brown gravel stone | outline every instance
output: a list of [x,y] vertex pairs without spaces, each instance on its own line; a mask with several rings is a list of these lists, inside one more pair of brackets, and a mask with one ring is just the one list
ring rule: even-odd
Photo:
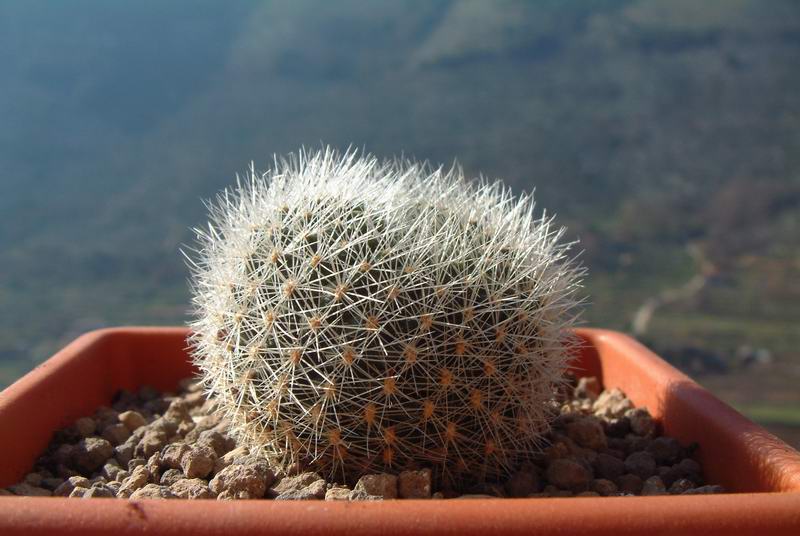
[[67,479],[59,486],[55,489],[53,494],[56,496],[61,496],[68,497],[76,487],[87,489],[90,487],[89,480],[82,476],[75,476]]
[[41,487],[43,478],[41,474],[36,472],[31,472],[26,475],[23,480],[24,483],[37,487]]
[[117,460],[123,467],[127,465],[134,456],[134,452],[139,442],[139,438],[132,436],[121,445],[118,445],[114,450],[114,455]]
[[159,483],[165,486],[170,486],[176,482],[185,479],[185,475],[181,471],[177,469],[167,469],[161,476]]
[[588,399],[592,401],[595,401],[602,390],[597,378],[593,377],[583,377],[578,380],[578,383],[573,392],[573,397],[581,399]]
[[82,498],[115,498],[116,496],[115,490],[106,484],[104,483],[95,483],[83,494]]
[[650,442],[646,449],[653,457],[658,464],[673,464],[677,462],[682,449],[678,441],[673,438],[661,436],[654,439]]
[[88,488],[81,488],[77,487],[73,489],[69,495],[69,498],[83,498],[84,494],[88,491]]
[[133,454],[137,457],[149,458],[154,454],[162,449],[168,442],[168,437],[167,433],[161,430],[157,430],[153,429],[146,432],[134,450]]
[[660,477],[656,476],[652,476],[644,481],[643,484],[641,494],[644,495],[663,495],[667,493],[665,486],[663,482]]
[[131,432],[133,432],[139,428],[146,425],[147,423],[146,419],[137,411],[126,411],[119,414],[119,419],[122,424]]
[[[251,454],[237,458],[232,463],[232,465],[251,465],[255,466],[261,470],[265,471],[269,470],[275,472],[272,468],[273,467],[268,459],[262,456]],[[276,473],[273,478],[273,482],[278,478]],[[281,477],[284,477],[283,473],[281,473]]]
[[213,449],[207,445],[200,444],[193,447],[181,457],[181,467],[187,478],[204,478],[208,476],[214,468],[217,456]]
[[596,416],[603,418],[609,418],[611,419],[623,417],[625,412],[634,406],[621,390],[616,388],[609,391],[605,391],[598,397],[593,406],[593,410]]
[[86,438],[91,436],[95,433],[97,426],[96,422],[93,418],[89,417],[83,417],[76,420],[73,426],[75,430],[81,437]]
[[641,492],[643,483],[642,479],[637,475],[628,473],[621,476],[615,482],[619,488],[619,492],[622,493],[637,495]]
[[74,445],[70,444],[60,444],[52,456],[54,461],[58,464],[66,464],[71,463],[71,461],[75,447]]
[[655,474],[657,466],[655,461],[650,453],[646,452],[635,452],[626,458],[624,465],[626,472],[634,474],[644,480]]
[[318,473],[310,472],[306,472],[298,475],[290,476],[286,476],[280,479],[277,483],[272,486],[271,492],[275,495],[279,495],[285,493],[298,491],[322,479],[322,478]]
[[113,447],[107,440],[95,437],[89,437],[80,441],[75,447],[72,452],[72,463],[75,468],[85,474],[90,474],[102,466],[113,455]]
[[164,413],[163,418],[166,421],[172,422],[176,424],[176,429],[178,424],[185,422],[192,422],[192,418],[189,412],[189,408],[183,400],[176,398],[170,402],[170,404],[166,412]]
[[139,466],[146,466],[147,462],[147,460],[143,458],[133,458],[133,459],[129,461],[127,466],[129,472],[133,472],[134,469]]
[[582,464],[572,459],[566,458],[553,461],[548,467],[546,474],[549,482],[560,488],[574,491],[583,489],[588,485],[592,478],[591,472]]
[[101,472],[102,476],[108,481],[117,480],[117,476],[123,469],[115,459],[111,458],[109,462],[104,465]]
[[645,437],[652,437],[655,432],[655,422],[646,408],[636,408],[626,411],[625,416],[629,420],[631,429],[634,434]]
[[[531,494],[539,491],[540,487],[540,480],[535,470],[530,469],[528,470],[522,470],[518,471],[511,476],[505,484],[505,491],[509,497],[526,497]],[[402,491],[402,473],[401,476],[401,497],[403,496]]]
[[119,413],[111,407],[102,406],[95,411],[94,418],[97,423],[97,430],[102,430],[110,425],[119,423]]
[[566,442],[562,440],[554,440],[544,451],[544,456],[546,460],[551,461],[562,458],[570,457],[572,450]]
[[723,487],[718,485],[706,485],[691,489],[690,489],[682,493],[683,495],[706,494],[711,494],[724,493],[725,491]]
[[618,493],[618,488],[616,484],[612,481],[607,479],[596,479],[591,482],[590,489],[596,492],[602,496],[610,496],[614,495]]
[[631,433],[626,435],[624,439],[626,448],[625,451],[629,454],[634,452],[645,451],[652,441],[648,438],[640,436]]
[[148,432],[161,432],[168,437],[174,436],[177,432],[180,422],[178,421],[169,420],[162,416],[158,418],[143,429],[143,437]]
[[192,422],[183,422],[178,425],[177,436],[184,437],[197,426]]
[[669,494],[681,494],[693,488],[694,488],[694,483],[687,479],[681,478],[672,483],[669,489]]
[[161,452],[161,461],[162,465],[171,469],[181,469],[181,462],[183,458],[190,450],[189,446],[184,443],[180,442],[178,443],[172,443],[165,446]]
[[195,423],[195,426],[192,431],[188,432],[185,437],[185,443],[190,444],[196,442],[202,432],[208,430],[214,429],[221,421],[221,416],[214,414],[201,416]]
[[595,472],[599,477],[613,481],[623,474],[625,473],[625,463],[617,457],[604,453],[598,455],[594,465]]
[[623,461],[627,456],[624,450],[612,449],[613,448],[602,449],[604,450],[601,453],[609,455]]
[[603,421],[606,435],[611,438],[623,438],[631,432],[630,420],[624,417],[622,418],[612,419]]
[[214,450],[216,457],[220,457],[226,454],[230,449],[228,448],[229,442],[227,438],[218,431],[211,429],[213,430],[206,430],[200,433],[196,444],[202,445],[206,445],[210,447]]
[[349,488],[343,487],[332,487],[326,491],[325,496],[325,501],[340,500],[349,500],[349,496],[351,491]]
[[398,493],[400,498],[419,499],[426,499],[431,497],[431,470],[428,468],[414,471],[404,471],[399,474],[398,479]]
[[540,495],[545,497],[549,497],[553,496],[560,491],[557,487],[551,484],[547,484],[543,489]]
[[325,498],[327,486],[325,480],[320,479],[300,489],[287,491],[278,495],[275,499],[278,500],[320,500]]
[[685,458],[673,467],[678,478],[687,478],[695,482],[700,482],[701,469],[700,465],[695,461],[690,458]]
[[218,494],[216,498],[221,501],[230,500],[248,500],[257,499],[260,497],[255,497],[251,495],[248,491],[242,490],[237,492],[233,492],[229,490],[225,490]]
[[263,497],[268,487],[272,482],[274,478],[274,473],[268,469],[255,465],[242,465],[234,464],[224,469],[219,473],[210,481],[209,486],[212,493],[219,495],[225,492],[235,497],[243,497],[245,493],[248,498],[259,498]]
[[506,495],[505,489],[503,485],[491,482],[484,482],[471,487],[464,492],[474,494],[485,494],[497,497],[505,497]]
[[161,460],[159,452],[155,452],[147,461],[146,467],[149,472],[151,476],[151,482],[156,483],[160,480],[161,474]]
[[242,446],[243,447],[237,447],[218,458],[215,464],[213,472],[217,473],[226,467],[230,465],[237,459],[248,455],[249,451],[247,448]]
[[215,497],[211,492],[207,483],[201,479],[187,479],[183,478],[173,482],[170,486],[170,490],[178,497],[186,499],[210,499]]
[[120,423],[110,425],[104,428],[101,435],[105,439],[115,446],[122,444],[130,437],[131,433],[125,425]]
[[133,492],[130,496],[130,500],[151,499],[173,499],[179,497],[167,487],[154,484],[147,484],[146,486]]
[[151,475],[145,466],[141,465],[134,468],[130,476],[122,482],[122,484],[117,494],[122,497],[128,497],[135,491],[147,485],[151,478]]
[[607,444],[606,436],[601,423],[598,419],[592,416],[585,416],[577,419],[567,424],[566,427],[567,436],[581,447],[597,450],[606,448]]
[[90,487],[95,484],[100,483],[106,484],[107,482],[106,478],[99,474],[89,479],[90,485]]
[[[385,498],[456,498],[460,493],[451,489],[433,493],[430,470],[403,471],[400,475],[378,474],[364,476],[353,489],[335,485],[329,489],[324,479],[298,462],[289,467],[239,448],[229,432],[230,422],[214,412],[216,403],[205,400],[197,382],[187,381],[182,383],[193,390],[165,396],[145,387],[138,395],[123,392],[114,397],[113,408],[103,407],[69,427],[55,432],[50,446],[21,484],[11,487],[20,493],[54,493],[59,496],[169,497],[239,499],[278,498],[282,499],[381,500]],[[464,497],[605,496],[624,494],[692,493],[721,492],[720,486],[705,486],[700,466],[689,457],[697,445],[681,446],[675,439],[657,436],[658,427],[645,408],[634,408],[619,389],[600,393],[596,378],[573,381],[557,404],[560,412],[547,439],[551,442],[542,453],[533,453],[535,464],[527,463],[515,469],[504,483],[482,482],[463,489]],[[271,490],[276,473],[282,476]]]
[[361,477],[354,488],[354,491],[360,491],[372,496],[377,496],[386,499],[393,499],[397,498],[397,476],[385,473],[379,474],[372,474]]

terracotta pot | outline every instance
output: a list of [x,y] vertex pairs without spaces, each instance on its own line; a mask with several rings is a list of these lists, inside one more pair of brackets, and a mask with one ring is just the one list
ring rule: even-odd
[[[338,534],[352,536],[381,532],[388,534],[531,534],[535,533],[602,534],[800,534],[800,454],[729,407],[635,341],[619,333],[584,328],[577,333],[587,342],[574,366],[579,375],[596,375],[606,388],[621,387],[637,406],[646,406],[661,423],[665,432],[684,443],[699,442],[698,457],[710,482],[721,484],[737,494],[651,497],[390,501],[374,503],[245,501],[142,501],[17,497],[0,497],[0,534],[137,534],[144,531],[161,534]],[[133,390],[146,383],[167,391],[192,372],[185,350],[187,330],[176,328],[115,328],[87,333],[0,394],[0,486],[12,485],[23,477],[50,440],[52,432],[108,403],[118,388]]]

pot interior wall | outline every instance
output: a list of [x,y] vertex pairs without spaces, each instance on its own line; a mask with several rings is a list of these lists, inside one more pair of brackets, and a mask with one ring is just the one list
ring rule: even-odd
[[121,389],[135,390],[144,385],[150,385],[162,391],[174,390],[180,380],[191,375],[193,370],[187,355],[186,328],[120,328],[92,332],[81,337],[0,394],[0,427],[4,440],[0,442],[0,488],[19,482],[30,469],[49,443],[54,431],[72,424],[79,417],[91,415],[99,406],[110,404],[113,396]]

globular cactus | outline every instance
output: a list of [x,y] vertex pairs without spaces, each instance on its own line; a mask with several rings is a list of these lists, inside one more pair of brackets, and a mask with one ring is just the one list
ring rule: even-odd
[[572,338],[582,268],[568,255],[570,245],[559,243],[563,230],[553,229],[551,218],[535,216],[531,197],[515,198],[500,184],[466,182],[460,170],[445,171],[408,161],[383,162],[351,152],[341,155],[329,149],[313,154],[303,152],[276,163],[273,170],[259,176],[255,172],[216,199],[207,230],[196,230],[199,241],[192,261],[195,319],[191,325],[194,358],[207,394],[216,400],[243,444],[294,461],[305,460],[331,476],[352,479],[363,473],[431,466],[439,477],[457,483],[471,478],[500,478],[539,447],[552,413],[554,391],[562,384]]

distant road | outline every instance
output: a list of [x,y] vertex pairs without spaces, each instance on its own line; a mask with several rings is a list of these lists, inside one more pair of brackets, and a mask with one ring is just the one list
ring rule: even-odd
[[688,300],[698,294],[706,285],[710,276],[717,272],[716,266],[708,260],[699,244],[695,242],[689,242],[686,247],[688,253],[696,265],[698,272],[694,275],[684,284],[679,287],[666,289],[653,297],[647,298],[634,314],[631,325],[633,336],[640,337],[646,334],[651,320],[657,309],[672,303]]

